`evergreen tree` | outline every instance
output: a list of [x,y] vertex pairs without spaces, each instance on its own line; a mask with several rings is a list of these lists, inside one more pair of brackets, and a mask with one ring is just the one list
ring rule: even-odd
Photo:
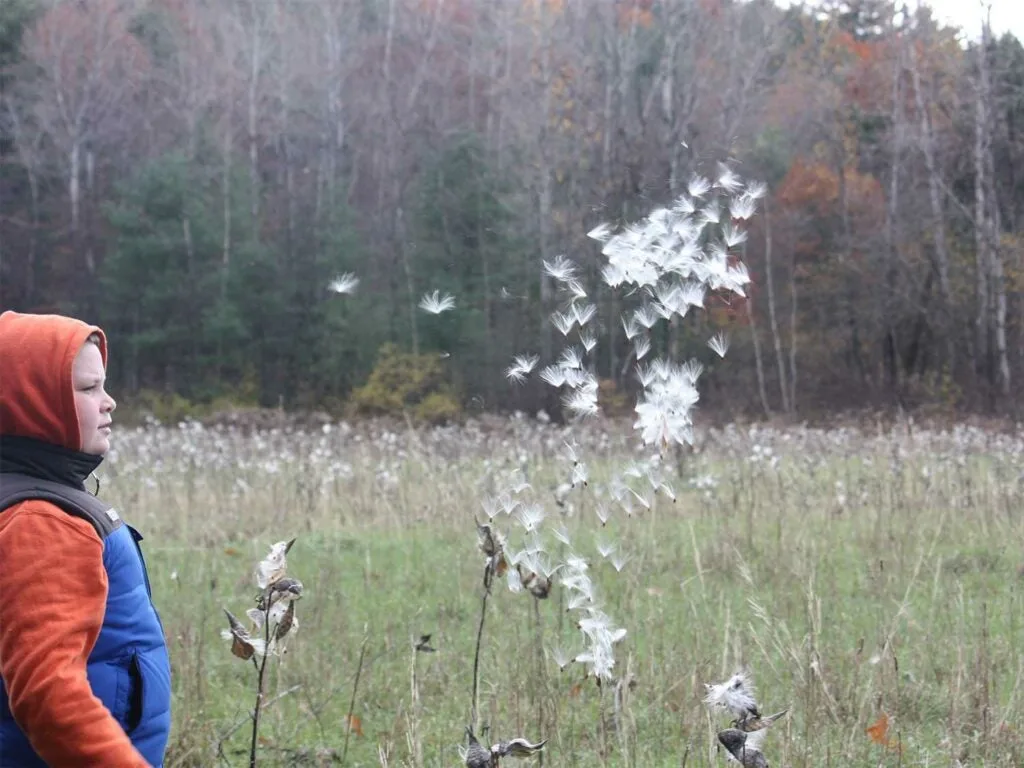
[[523,228],[509,200],[509,184],[494,172],[476,135],[464,135],[451,142],[430,165],[421,179],[415,236],[417,284],[422,294],[436,290],[456,296],[457,311],[426,317],[421,323],[421,348],[452,356],[453,366],[464,381],[468,394],[492,394],[499,382],[497,375],[515,350],[515,335],[506,331],[522,321],[529,281],[523,266],[530,264],[520,232]]

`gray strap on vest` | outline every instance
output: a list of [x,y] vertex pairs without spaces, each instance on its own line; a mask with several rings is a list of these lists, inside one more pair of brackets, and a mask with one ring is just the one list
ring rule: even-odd
[[57,483],[36,478],[18,473],[0,473],[0,512],[22,501],[39,499],[50,502],[69,514],[86,520],[93,526],[100,538],[104,539],[122,525],[122,521],[110,505],[86,492]]

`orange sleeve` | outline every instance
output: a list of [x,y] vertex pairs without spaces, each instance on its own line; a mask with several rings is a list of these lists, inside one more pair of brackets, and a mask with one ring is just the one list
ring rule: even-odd
[[15,506],[0,515],[0,675],[5,683],[13,716],[43,760],[54,768],[79,767],[143,768],[148,766],[114,717],[92,691],[87,675],[86,661],[98,637],[104,617],[108,585],[103,559],[103,544],[91,525],[45,502],[31,501]]

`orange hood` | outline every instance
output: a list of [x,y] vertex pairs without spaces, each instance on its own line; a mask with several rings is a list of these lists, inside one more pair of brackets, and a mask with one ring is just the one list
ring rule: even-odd
[[0,314],[0,436],[19,436],[37,439],[76,451],[81,449],[81,439],[75,405],[72,372],[74,359],[88,337],[95,332],[100,338],[99,346],[104,365],[107,360],[106,338],[101,329],[78,320],[58,315],[24,314],[8,311]]

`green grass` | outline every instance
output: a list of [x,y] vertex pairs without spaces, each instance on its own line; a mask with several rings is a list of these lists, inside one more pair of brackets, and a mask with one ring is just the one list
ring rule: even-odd
[[[894,436],[829,439],[805,433],[761,435],[723,434],[686,459],[673,482],[679,497],[629,519],[617,514],[602,532],[632,557],[620,574],[594,552],[592,535],[600,529],[593,511],[601,481],[636,455],[625,439],[591,430],[582,447],[595,466],[590,488],[574,490],[567,527],[600,583],[603,609],[629,632],[616,651],[619,688],[584,680],[579,664],[561,672],[544,652],[582,647],[558,586],[546,602],[508,591],[499,579],[488,604],[481,661],[480,715],[492,738],[548,738],[545,766],[724,766],[713,736],[728,718],[710,715],[702,703],[703,683],[722,680],[741,662],[754,674],[763,710],[791,709],[769,736],[764,750],[773,766],[880,766],[1019,765],[1024,759],[1024,577],[1024,538],[1017,448],[950,436],[907,440]],[[557,523],[551,490],[567,470],[556,457],[561,432],[514,427],[504,435],[401,433],[247,436],[201,432],[138,433],[127,437],[105,483],[106,493],[142,531],[154,592],[169,639],[173,665],[174,725],[167,766],[241,765],[247,762],[255,676],[253,667],[229,654],[222,607],[241,617],[256,595],[251,573],[272,542],[296,536],[288,571],[305,583],[299,629],[283,658],[271,661],[260,751],[262,765],[339,764],[361,648],[366,650],[354,706],[362,731],[349,736],[346,765],[454,766],[470,715],[473,655],[482,591],[483,558],[477,549],[473,519],[498,470],[524,464],[535,493]],[[884,711],[891,717],[890,737],[903,751],[874,744],[864,730]],[[751,460],[753,444],[768,441],[776,447],[777,465]],[[412,641],[429,632],[437,653],[413,655]],[[710,473],[718,482],[710,492],[696,489],[687,481]]]

